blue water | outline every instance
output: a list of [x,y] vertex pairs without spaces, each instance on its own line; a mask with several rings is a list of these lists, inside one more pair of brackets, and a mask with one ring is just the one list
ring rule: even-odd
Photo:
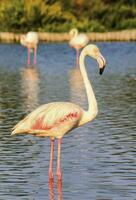
[[[136,45],[134,42],[130,43],[125,43],[96,43],[107,61],[107,67],[104,72],[103,76],[99,76],[97,63],[89,58],[86,59],[87,71],[95,92],[99,109],[99,114],[94,121],[72,131],[62,139],[62,167],[63,175],[62,186],[57,184],[56,176],[55,175],[54,185],[49,185],[48,180],[48,170],[49,160],[50,142],[48,138],[37,138],[30,135],[26,135],[11,137],[11,128],[28,113],[39,105],[53,101],[71,101],[78,104],[86,110],[87,106],[86,94],[79,69],[75,67],[75,52],[65,43],[40,44],[38,48],[38,58],[36,67],[26,68],[27,50],[19,44],[0,44],[0,156],[0,200],[57,200],[121,200],[136,200],[136,103]],[[55,153],[54,174],[56,175],[56,151]],[[57,149],[57,140],[54,148]]]

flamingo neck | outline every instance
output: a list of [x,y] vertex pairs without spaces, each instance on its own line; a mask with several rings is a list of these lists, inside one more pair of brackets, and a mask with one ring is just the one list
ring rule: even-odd
[[73,32],[73,38],[77,37],[78,33],[78,30],[76,28]]
[[78,34],[78,30],[76,29],[72,29],[70,32],[71,39],[76,38]]
[[26,40],[25,35],[23,38],[22,36],[20,41],[23,46],[27,46]]
[[85,113],[89,116],[88,117],[90,120],[87,121],[90,121],[91,119],[95,118],[95,117],[97,114],[98,110],[97,106],[97,102],[94,94],[93,89],[89,80],[88,77],[85,67],[85,63],[84,65],[85,61],[86,53],[83,51],[82,50],[80,57],[79,64],[80,68],[84,83],[87,95],[88,103],[88,111]]

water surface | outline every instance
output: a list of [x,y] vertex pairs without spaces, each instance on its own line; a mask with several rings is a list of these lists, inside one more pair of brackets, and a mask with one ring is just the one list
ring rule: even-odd
[[[69,134],[64,137],[62,145],[62,162],[63,176],[62,187],[57,187],[56,178],[54,184],[49,187],[48,180],[49,149],[50,143],[49,138],[37,138],[30,135],[11,137],[11,128],[28,113],[39,105],[53,101],[71,101],[78,104],[86,110],[87,106],[86,94],[79,69],[75,67],[75,52],[66,43],[54,43],[50,44],[40,44],[38,50],[38,63],[35,68],[26,68],[26,49],[18,44],[0,44],[0,150],[1,154],[0,159],[0,200],[6,199],[7,200],[46,200],[51,199],[76,200],[80,199],[87,200],[134,200],[136,197],[136,125],[135,121],[136,113],[136,108],[135,104],[136,100],[136,47],[135,43],[97,43],[101,50],[107,61],[107,67],[102,77],[98,75],[98,67],[95,61],[88,58],[86,59],[87,71],[95,92],[99,109],[99,114],[94,121],[74,130]],[[56,159],[53,167],[56,169]],[[57,148],[57,142],[54,147]]]

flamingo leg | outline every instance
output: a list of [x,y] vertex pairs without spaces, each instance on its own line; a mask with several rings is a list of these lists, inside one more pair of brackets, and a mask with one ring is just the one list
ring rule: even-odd
[[30,48],[28,48],[28,55],[27,60],[27,64],[30,65]]
[[76,65],[78,68],[79,64],[79,51],[80,50],[76,49]]
[[50,144],[50,158],[49,171],[49,179],[53,179],[53,166],[54,152],[54,139],[51,139]]
[[62,139],[60,139],[62,138],[58,139],[58,146],[57,159],[57,174],[58,180],[62,180],[62,176],[61,167],[61,145]]
[[34,60],[33,61],[34,65],[36,65],[37,59],[37,48],[34,48]]

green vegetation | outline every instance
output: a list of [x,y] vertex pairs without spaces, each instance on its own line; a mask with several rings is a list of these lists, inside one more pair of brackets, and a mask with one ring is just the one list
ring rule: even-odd
[[103,32],[116,30],[127,29],[131,29],[136,28],[136,0],[90,0],[4,0],[0,0],[0,31],[27,32],[25,31],[32,30],[39,31],[64,32],[69,31],[71,28],[76,27],[81,31],[90,32],[94,31],[97,32]]

